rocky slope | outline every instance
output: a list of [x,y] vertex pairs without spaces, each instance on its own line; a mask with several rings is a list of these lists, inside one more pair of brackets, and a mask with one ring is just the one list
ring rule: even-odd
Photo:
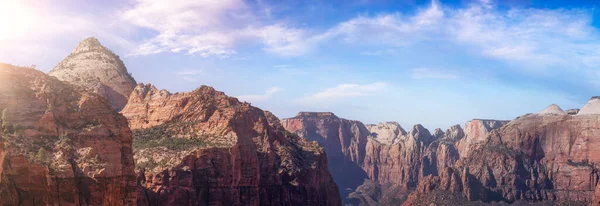
[[124,117],[114,111],[105,99],[95,94],[84,92],[33,69],[0,64],[0,109],[2,113],[0,139],[0,205],[135,205],[137,197],[132,150],[132,134]]
[[270,113],[258,109],[206,86],[201,87],[191,92],[172,94],[164,90],[158,90],[153,85],[139,85],[134,90],[126,107],[122,110],[135,134],[134,149],[136,161],[138,165],[139,205],[341,205],[338,189],[328,170],[328,162],[324,150],[315,142],[311,142],[285,131],[277,118]]
[[[455,145],[463,140],[464,152],[468,151],[467,145],[477,145],[493,130],[501,127],[507,121],[485,120],[473,120],[466,124],[466,130],[461,129],[460,125],[455,125],[444,132],[440,129],[436,129],[433,135],[421,125],[414,125],[409,132],[405,132],[399,124],[393,122],[381,123],[377,125],[364,125],[360,122],[342,119],[330,113],[317,113],[301,112],[295,117],[282,120],[283,126],[290,131],[311,140],[316,140],[324,147],[330,160],[337,159],[337,162],[330,162],[329,166],[333,176],[340,187],[345,203],[352,205],[382,205],[399,204],[405,200],[408,194],[419,185],[420,180],[426,178],[430,175],[437,176],[448,167],[453,167],[460,157],[460,152]],[[360,182],[355,181],[363,178],[367,179]]]
[[118,56],[108,49],[100,44],[96,38],[91,37],[84,40],[62,61],[48,74],[55,77],[60,80],[80,87],[88,91],[96,93],[108,99],[116,110],[121,110],[127,102],[129,95],[137,84],[133,77],[127,71],[126,67]]
[[441,191],[448,191],[462,195],[471,201],[477,200],[485,202],[492,202],[549,201],[549,204],[598,204],[598,184],[600,177],[598,173],[600,137],[600,116],[591,114],[585,115],[571,115],[565,114],[531,114],[520,117],[512,121],[501,128],[492,132],[476,145],[471,145],[468,150],[473,151],[459,160],[452,166],[446,167],[439,176],[430,176],[421,181],[416,191],[405,205],[410,205],[421,200],[427,195]]

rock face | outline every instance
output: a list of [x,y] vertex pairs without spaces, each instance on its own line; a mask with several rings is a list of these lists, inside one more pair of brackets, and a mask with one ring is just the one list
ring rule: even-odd
[[565,111],[567,114],[571,115],[575,115],[579,113],[580,109],[569,109]]
[[[345,204],[356,205],[371,205],[375,202],[382,205],[391,204],[398,204],[405,197],[408,188],[416,186],[420,178],[432,174],[437,174],[437,159],[442,165],[448,162],[455,162],[458,157],[457,151],[441,147],[440,155],[456,155],[451,157],[437,157],[438,145],[445,144],[421,125],[414,125],[409,132],[405,132],[398,123],[381,123],[377,125],[364,125],[360,122],[339,118],[331,113],[315,113],[301,112],[295,117],[282,120],[283,126],[289,131],[311,140],[317,140],[325,149],[330,161],[329,167],[335,180],[340,186]],[[460,126],[449,129],[447,133],[437,135],[453,139],[460,139],[463,133]],[[362,181],[363,177],[369,180]]]
[[132,134],[124,117],[114,111],[105,99],[95,94],[78,90],[41,72],[28,68],[22,68],[0,63],[0,109],[2,113],[0,139],[0,205],[135,205],[137,197],[132,149]]
[[300,112],[296,117],[280,120],[283,127],[289,131],[307,139],[311,141],[317,141],[326,151],[329,162],[329,168],[336,183],[338,183],[342,197],[346,197],[351,191],[346,188],[354,189],[363,183],[365,178],[368,178],[367,174],[361,167],[361,163],[365,156],[365,151],[368,137],[370,133],[363,123],[339,118],[332,113],[328,112]]
[[416,193],[411,196],[405,205],[409,205],[416,199],[423,198],[423,194],[432,194],[438,191],[450,191],[462,195],[471,201],[477,200],[485,202],[498,201],[512,202],[527,201],[547,201],[560,204],[598,204],[598,183],[600,179],[597,166],[600,162],[600,115],[547,115],[529,114],[514,120],[497,130],[492,131],[485,140],[476,145],[471,145],[469,154],[457,161],[454,166],[448,167],[438,176],[429,176],[420,182]]
[[[432,182],[435,186],[431,179],[449,178],[444,180],[444,187],[452,191],[462,192],[462,177],[453,169],[459,161],[461,152],[456,145],[462,142],[464,152],[468,153],[471,148],[478,148],[491,132],[505,125],[509,121],[485,120],[472,120],[465,125],[465,130],[459,125],[454,125],[444,132],[439,128],[432,134],[421,125],[414,125],[409,132],[405,132],[397,123],[381,123],[377,125],[364,125],[360,122],[342,119],[330,113],[313,113],[301,112],[295,117],[282,120],[283,126],[289,131],[311,140],[315,140],[324,146],[330,160],[337,159],[335,163],[330,162],[329,166],[333,176],[340,186],[345,185],[341,188],[345,204],[352,205],[394,205],[401,204],[412,189],[433,190],[434,186],[424,187],[420,182]],[[347,184],[355,179],[368,178],[361,183]],[[356,174],[364,175],[357,178]],[[354,177],[347,174],[355,174]]]
[[600,114],[600,96],[594,96],[588,101],[586,105],[584,105],[578,113],[578,115],[598,114]]
[[596,206],[600,205],[600,184],[597,184],[593,198],[591,206],[592,205]]
[[172,94],[166,91],[157,89],[153,86],[140,84],[135,89],[122,113],[128,118],[135,137],[134,146],[135,159],[138,165],[139,205],[341,205],[338,189],[330,174],[327,166],[328,162],[324,150],[315,142],[311,142],[285,131],[277,118],[273,115],[228,96],[209,87],[203,86],[191,92]]
[[384,144],[391,144],[395,143],[398,139],[400,137],[407,134],[405,130],[401,127],[399,123],[395,122],[387,122],[385,123],[379,123],[378,125],[372,124],[367,124],[366,127],[371,133],[371,136],[378,141]]
[[55,67],[48,75],[56,77],[60,80],[80,87],[86,90],[100,95],[109,100],[109,101],[117,111],[122,109],[127,102],[129,95],[136,85],[136,82],[128,72],[125,66],[118,56],[108,49],[100,44],[96,38],[91,37],[82,41],[74,50],[74,51]]
[[486,141],[488,136],[492,130],[500,128],[510,121],[489,120],[475,119],[470,121],[465,124],[465,130],[464,128],[465,137],[455,144],[459,152],[461,158],[469,155],[472,148],[472,146],[476,146]]

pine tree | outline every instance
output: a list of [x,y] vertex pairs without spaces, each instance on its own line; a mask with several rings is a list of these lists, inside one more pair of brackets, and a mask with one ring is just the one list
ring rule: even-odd
[[46,150],[44,148],[40,148],[37,153],[36,158],[41,164],[46,165],[48,162],[48,156]]

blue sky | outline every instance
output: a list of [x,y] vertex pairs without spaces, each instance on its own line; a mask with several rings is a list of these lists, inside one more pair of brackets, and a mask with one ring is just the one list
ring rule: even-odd
[[173,92],[189,91],[202,85],[208,85],[274,113],[281,118],[294,116],[298,111],[331,111],[342,117],[373,123],[384,121],[399,121],[406,129],[419,122],[430,129],[464,123],[472,118],[512,119],[522,114],[538,112],[554,102],[564,109],[579,108],[600,89],[600,14],[597,1],[477,1],[455,0],[451,1],[383,0],[331,1],[312,0],[304,1],[237,0],[201,1],[179,0],[38,1],[3,0],[0,5],[0,61],[20,65],[35,65],[42,71],[48,72],[84,38],[94,36],[120,56],[138,82],[150,83]]

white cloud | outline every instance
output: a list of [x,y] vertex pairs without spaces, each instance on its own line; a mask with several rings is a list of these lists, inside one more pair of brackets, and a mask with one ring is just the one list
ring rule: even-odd
[[237,97],[242,101],[253,102],[251,103],[263,102],[267,101],[275,94],[284,90],[279,87],[273,87],[269,89],[263,94],[257,95],[242,95]]
[[132,52],[133,55],[146,55],[164,52],[178,52],[185,51],[189,54],[198,54],[201,56],[212,56],[227,57],[235,53],[233,49],[235,38],[236,21],[240,25],[249,21],[243,21],[249,14],[243,1],[239,0],[224,0],[220,1],[204,0],[137,0],[134,7],[124,12],[122,19],[138,27],[151,29],[158,32],[158,35],[145,42]]
[[316,48],[320,44],[331,42],[338,39],[343,43],[351,45],[358,45],[379,46],[381,50],[361,52],[360,55],[383,55],[386,50],[413,45],[425,42],[454,44],[459,49],[484,57],[502,61],[518,66],[523,69],[532,70],[543,69],[551,67],[588,68],[600,67],[600,31],[591,25],[592,19],[592,11],[588,10],[566,9],[521,9],[515,8],[507,10],[499,9],[489,0],[475,2],[464,8],[445,8],[434,0],[428,8],[417,11],[414,15],[404,15],[399,13],[383,14],[371,17],[367,16],[361,16],[342,22],[322,33],[311,36],[306,36],[304,41],[297,41],[294,47],[303,48]]
[[439,70],[427,68],[416,68],[411,70],[412,72],[412,78],[415,79],[454,79],[458,78],[458,76],[455,72]]
[[55,4],[48,1],[35,1],[35,5],[32,1],[5,0],[0,3],[0,37],[0,61],[20,65],[26,65],[37,64],[37,68],[43,71],[49,71],[75,47],[78,41],[90,36],[98,37],[103,44],[117,50],[132,47],[132,43],[124,37],[128,33],[119,25],[114,23],[113,12],[100,11],[93,13],[82,10],[78,12],[69,11],[64,4]]
[[381,82],[377,82],[369,84],[341,84],[335,87],[329,88],[317,93],[302,98],[299,102],[303,104],[312,105],[324,103],[330,103],[340,99],[348,98],[365,96],[385,90],[389,86],[385,83]]
[[305,30],[294,28],[281,24],[264,24],[242,0],[225,0],[221,1],[205,0],[198,1],[194,0],[137,0],[134,7],[126,11],[122,17],[126,21],[138,27],[150,29],[159,32],[157,35],[141,44],[131,55],[148,55],[165,52],[186,52],[190,54],[196,54],[204,57],[213,56],[226,58],[237,53],[236,47],[245,42],[261,42],[265,51],[283,56],[292,56],[303,55],[308,51],[308,47],[302,43],[305,39]]

